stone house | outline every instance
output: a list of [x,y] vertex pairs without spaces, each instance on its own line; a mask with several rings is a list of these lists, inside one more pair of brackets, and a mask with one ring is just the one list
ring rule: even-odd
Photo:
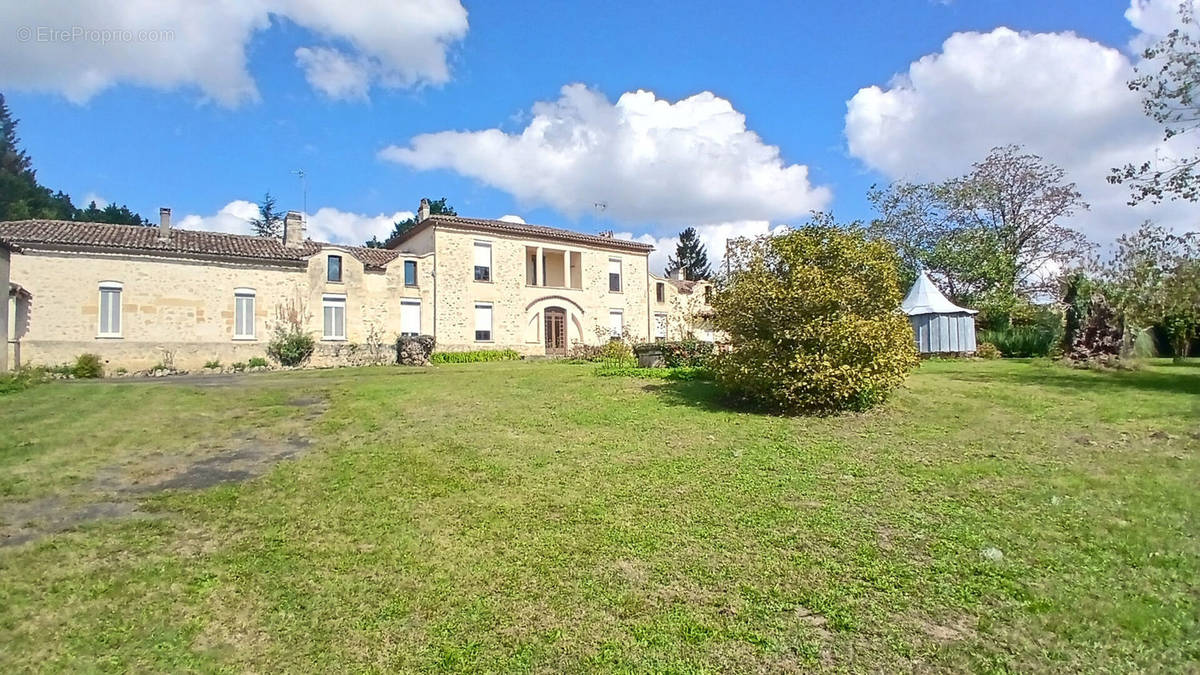
[[713,287],[712,282],[685,280],[683,269],[677,269],[665,277],[650,274],[649,302],[651,309],[651,335],[654,340],[671,340],[694,339],[711,342],[716,340],[717,335],[711,323],[712,310],[709,304]]
[[649,244],[526,224],[429,214],[423,201],[416,226],[378,249],[319,242],[306,238],[301,214],[289,211],[281,239],[171,228],[169,209],[161,209],[159,228],[42,220],[0,222],[0,237],[23,250],[11,260],[11,278],[22,292],[10,295],[9,366],[66,364],[82,353],[99,353],[109,369],[142,370],[161,364],[192,370],[214,360],[226,365],[263,355],[275,327],[295,321],[318,339],[312,365],[354,364],[389,359],[397,335],[434,335],[439,350],[513,349],[525,355],[565,355],[574,342],[598,344],[615,334],[646,341],[651,335],[652,276],[647,267]]

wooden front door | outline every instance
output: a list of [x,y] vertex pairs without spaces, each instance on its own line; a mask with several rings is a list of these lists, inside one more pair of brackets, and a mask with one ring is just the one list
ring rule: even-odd
[[560,308],[547,308],[544,313],[545,319],[545,339],[546,355],[552,355],[565,356],[567,352],[566,343],[566,311]]

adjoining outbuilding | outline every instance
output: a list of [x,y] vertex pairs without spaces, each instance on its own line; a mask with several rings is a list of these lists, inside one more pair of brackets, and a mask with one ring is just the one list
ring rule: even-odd
[[901,304],[901,310],[908,316],[913,329],[918,351],[922,354],[953,353],[967,354],[976,352],[975,310],[961,307],[951,302],[922,270]]

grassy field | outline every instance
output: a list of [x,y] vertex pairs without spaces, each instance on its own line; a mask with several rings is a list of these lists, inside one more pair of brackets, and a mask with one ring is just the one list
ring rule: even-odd
[[782,671],[821,668],[861,670],[1188,670],[1200,662],[1200,367],[1160,363],[1139,372],[1104,374],[1022,362],[927,362],[887,406],[867,414],[815,419],[789,419],[726,410],[708,383],[595,377],[590,367],[548,363],[492,363],[417,369],[355,369],[180,381],[53,383],[0,399],[0,670],[285,670]]

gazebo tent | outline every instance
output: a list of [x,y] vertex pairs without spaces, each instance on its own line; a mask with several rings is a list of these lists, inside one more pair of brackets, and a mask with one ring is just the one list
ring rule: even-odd
[[945,296],[922,270],[901,305],[901,310],[908,316],[913,329],[919,353],[972,353],[976,351],[975,316],[977,311],[957,306]]

